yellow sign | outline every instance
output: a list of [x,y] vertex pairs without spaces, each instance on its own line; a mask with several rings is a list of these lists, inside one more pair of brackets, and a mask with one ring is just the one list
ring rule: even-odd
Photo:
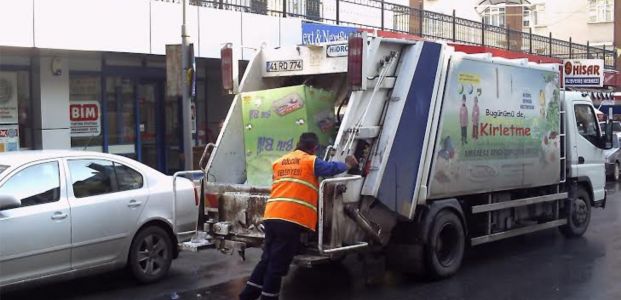
[[459,83],[462,83],[478,84],[480,83],[480,77],[478,74],[466,73],[460,73],[458,79]]

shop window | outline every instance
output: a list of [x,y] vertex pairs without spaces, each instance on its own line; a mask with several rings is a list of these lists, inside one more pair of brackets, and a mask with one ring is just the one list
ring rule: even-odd
[[0,152],[32,149],[33,136],[32,101],[30,93],[30,88],[29,71],[25,70],[21,71],[0,71],[0,130],[6,130],[7,136],[0,138]]
[[108,134],[109,152],[136,159],[135,140],[135,100],[134,81],[128,78],[122,77],[106,77],[106,95],[108,130]]
[[614,18],[614,5],[613,0],[588,0],[588,17],[589,22],[593,23],[602,22],[612,22]]
[[81,150],[102,151],[102,141],[103,139],[102,128],[101,94],[101,80],[99,75],[82,75],[70,74],[70,106],[69,110],[71,131],[71,148]]

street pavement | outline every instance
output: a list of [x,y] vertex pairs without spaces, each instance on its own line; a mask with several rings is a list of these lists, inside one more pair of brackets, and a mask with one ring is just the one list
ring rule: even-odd
[[[621,299],[621,185],[612,183],[608,185],[609,197],[606,209],[593,209],[590,228],[582,239],[566,239],[554,229],[476,247],[469,249],[464,263],[456,276],[442,281],[427,281],[387,271],[380,282],[374,285],[365,285],[362,275],[362,265],[355,257],[349,257],[341,263],[312,269],[293,268],[283,282],[282,299],[444,299]],[[27,299],[82,299],[86,300],[105,299],[215,299],[235,299],[260,256],[260,249],[247,251],[247,260],[243,261],[237,256],[224,255],[212,249],[199,253],[183,253],[173,263],[169,276],[159,283],[151,285],[138,285],[124,272],[117,272],[1,293],[0,300]]]

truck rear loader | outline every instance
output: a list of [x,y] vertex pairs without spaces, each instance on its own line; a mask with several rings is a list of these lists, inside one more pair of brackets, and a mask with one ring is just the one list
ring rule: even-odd
[[294,260],[301,265],[310,266],[339,259],[350,253],[382,253],[387,264],[412,273],[424,273],[437,278],[453,275],[461,265],[465,248],[536,231],[557,227],[567,238],[584,235],[589,224],[592,207],[605,207],[606,199],[603,149],[610,146],[610,125],[602,133],[592,103],[586,94],[559,88],[559,66],[554,64],[535,64],[523,59],[504,59],[485,54],[462,54],[442,43],[373,37],[363,33],[341,43],[260,49],[248,65],[217,141],[204,168],[207,198],[217,205],[217,218],[205,221],[204,228],[214,239],[216,247],[225,252],[244,254],[245,248],[261,246],[264,235],[261,220],[270,189],[271,161],[294,148],[300,131],[313,131],[320,135],[324,147],[321,155],[327,160],[343,160],[347,155],[354,154],[361,165],[345,174],[322,180],[318,190],[318,230],[303,237],[303,251]]

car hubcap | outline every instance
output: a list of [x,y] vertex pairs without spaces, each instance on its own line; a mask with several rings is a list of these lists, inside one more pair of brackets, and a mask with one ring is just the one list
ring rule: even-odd
[[149,275],[156,275],[160,273],[165,265],[169,254],[165,243],[163,239],[156,235],[152,234],[145,237],[139,245],[137,258],[139,267],[144,274]]
[[450,223],[443,224],[443,226],[438,235],[436,239],[436,248],[435,246],[436,257],[438,258],[438,262],[445,267],[449,267],[452,263],[455,258],[457,251],[457,247],[459,236],[458,231],[455,225]]
[[573,216],[574,224],[579,227],[583,226],[586,222],[588,217],[587,207],[587,205],[583,198],[579,198],[574,201],[574,212]]

